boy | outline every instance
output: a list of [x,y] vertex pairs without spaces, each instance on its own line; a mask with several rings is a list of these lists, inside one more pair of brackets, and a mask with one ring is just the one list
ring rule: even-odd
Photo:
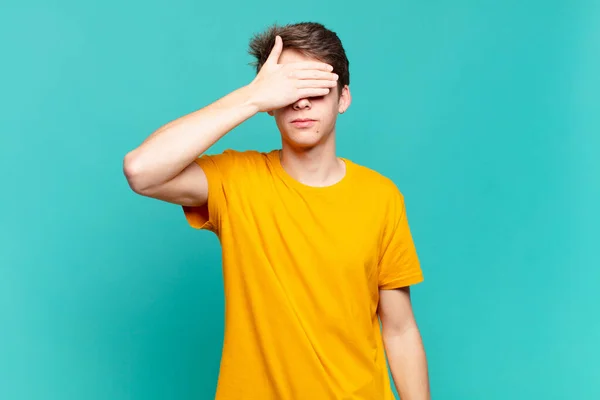
[[[257,76],[251,82],[202,109],[174,120],[157,130],[124,158],[124,172],[133,191],[145,196],[180,205],[190,226],[215,232],[222,246],[225,299],[225,336],[216,395],[217,400],[359,399],[384,400],[394,399],[387,373],[386,355],[396,388],[403,400],[430,399],[426,357],[412,311],[409,286],[421,282],[423,278],[408,224],[403,196],[391,180],[374,171],[337,156],[335,143],[337,115],[346,111],[351,103],[348,60],[337,34],[314,22],[272,27],[251,39],[250,52],[256,59]],[[261,111],[273,116],[282,138],[282,148],[268,152],[230,150],[216,155],[204,154],[212,145],[235,127]]]

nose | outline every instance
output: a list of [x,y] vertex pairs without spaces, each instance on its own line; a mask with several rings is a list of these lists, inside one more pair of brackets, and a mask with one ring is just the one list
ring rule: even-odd
[[303,110],[310,109],[311,105],[309,99],[305,98],[301,99],[300,99],[293,104],[293,109],[296,110]]

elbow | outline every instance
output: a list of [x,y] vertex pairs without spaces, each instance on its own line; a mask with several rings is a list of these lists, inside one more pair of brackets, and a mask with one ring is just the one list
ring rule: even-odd
[[382,334],[383,338],[388,340],[401,337],[405,337],[414,334],[419,334],[419,331],[415,321],[413,320],[406,321],[396,321],[384,324],[382,324]]
[[147,180],[147,172],[134,151],[133,151],[126,154],[123,160],[123,172],[129,186],[135,193],[143,195],[149,186],[146,182]]

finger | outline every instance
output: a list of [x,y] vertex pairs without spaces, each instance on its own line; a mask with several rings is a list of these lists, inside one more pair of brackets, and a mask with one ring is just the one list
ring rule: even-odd
[[300,98],[317,97],[323,96],[327,95],[330,91],[330,89],[326,88],[308,88],[304,89],[299,89],[298,92]]
[[292,76],[298,79],[307,79],[314,80],[318,79],[331,80],[336,80],[339,78],[337,74],[330,72],[318,70],[300,70],[292,72]]
[[292,68],[299,70],[313,69],[318,70],[327,71],[332,72],[334,67],[329,64],[315,61],[308,61],[306,62],[300,62],[289,64]]
[[299,80],[296,85],[296,87],[301,89],[308,88],[331,88],[336,86],[337,85],[337,81],[333,80]]
[[269,55],[269,56],[265,62],[265,64],[277,64],[282,51],[283,46],[281,37],[278,34],[275,39],[275,43]]

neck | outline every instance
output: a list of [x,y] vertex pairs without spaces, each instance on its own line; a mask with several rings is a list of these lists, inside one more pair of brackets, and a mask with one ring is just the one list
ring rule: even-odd
[[321,187],[333,185],[341,180],[345,174],[345,163],[336,156],[335,140],[331,136],[328,140],[313,147],[307,148],[301,148],[295,147],[285,142],[282,143],[282,150],[280,154],[282,166],[291,177],[304,184],[310,186]]

